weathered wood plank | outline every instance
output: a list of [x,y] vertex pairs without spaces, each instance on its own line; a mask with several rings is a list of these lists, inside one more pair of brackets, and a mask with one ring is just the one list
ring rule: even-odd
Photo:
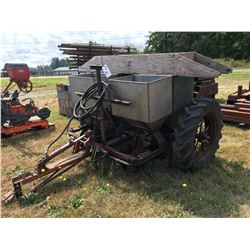
[[225,74],[233,72],[231,68],[216,61],[203,55],[196,52],[182,52],[178,54],[180,54],[192,60],[205,66],[215,70],[219,72]]
[[107,56],[96,56],[91,59],[80,67],[82,70],[89,71],[91,65],[102,65],[107,64],[113,74],[120,74],[118,73],[129,74],[137,73],[142,74],[157,74],[174,75],[196,77],[214,78],[221,74],[220,72],[196,62],[188,58],[183,56],[178,53],[164,53],[160,54],[143,54],[129,55]]

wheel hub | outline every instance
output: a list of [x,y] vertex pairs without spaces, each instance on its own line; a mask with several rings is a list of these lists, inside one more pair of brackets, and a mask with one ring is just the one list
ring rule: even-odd
[[204,118],[200,123],[197,129],[196,135],[195,138],[195,148],[196,156],[199,157],[203,157],[203,156],[209,148],[210,140],[210,128],[208,123]]

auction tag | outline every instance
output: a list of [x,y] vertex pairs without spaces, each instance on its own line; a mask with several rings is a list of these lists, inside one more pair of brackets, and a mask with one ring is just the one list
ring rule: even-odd
[[112,74],[109,69],[107,65],[106,65],[102,66],[102,68],[103,72],[108,79]]

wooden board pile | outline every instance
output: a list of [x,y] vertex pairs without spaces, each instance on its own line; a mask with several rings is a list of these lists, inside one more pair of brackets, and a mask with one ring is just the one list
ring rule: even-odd
[[237,123],[242,124],[246,124],[250,125],[250,81],[248,90],[246,89],[242,89],[242,86],[238,86],[238,90],[230,95],[228,96],[227,105],[221,105],[221,109],[223,116],[223,121],[225,121]]

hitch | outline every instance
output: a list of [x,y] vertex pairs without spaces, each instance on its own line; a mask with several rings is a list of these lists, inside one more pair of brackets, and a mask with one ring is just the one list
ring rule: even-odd
[[[16,177],[12,178],[13,190],[7,193],[2,197],[2,201],[5,203],[9,202],[15,198],[20,198],[23,194],[22,189],[22,185],[32,182],[43,177],[48,176],[47,178],[37,185],[28,192],[35,192],[47,184],[67,171],[83,160],[91,155],[89,144],[91,143],[91,138],[90,136],[91,134],[88,130],[85,134],[68,143],[64,145],[60,148],[54,151],[50,154],[41,159],[38,164],[34,171],[27,172]],[[72,147],[74,148],[74,153],[68,157],[58,160],[54,162],[48,163],[63,152]],[[82,143],[85,147],[85,151],[78,151],[79,147],[78,143]]]

